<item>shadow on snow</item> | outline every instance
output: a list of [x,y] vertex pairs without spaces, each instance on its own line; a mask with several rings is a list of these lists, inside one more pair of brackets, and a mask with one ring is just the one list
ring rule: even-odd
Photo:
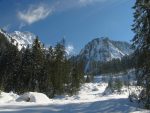
[[[0,113],[53,113],[57,112],[64,113],[97,113],[103,113],[108,112],[108,113],[112,112],[117,113],[117,112],[126,113],[137,111],[140,111],[140,109],[136,108],[136,106],[131,103],[126,99],[112,99],[110,100],[106,100],[94,102],[86,103],[76,103],[60,105],[58,104],[52,104],[46,105],[28,106],[10,105],[8,105],[0,107],[1,112]],[[3,111],[6,110],[8,111]],[[10,108],[10,112],[9,110]]]

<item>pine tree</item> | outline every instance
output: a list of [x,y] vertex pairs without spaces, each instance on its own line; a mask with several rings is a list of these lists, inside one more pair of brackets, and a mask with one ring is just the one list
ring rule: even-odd
[[70,82],[71,85],[70,92],[72,96],[73,94],[77,93],[78,89],[79,90],[81,83],[83,83],[84,79],[84,71],[83,67],[84,69],[83,62],[82,60],[81,60],[77,62],[77,60],[76,62],[74,58],[72,61],[72,64],[71,69],[72,67],[71,74],[71,84]]
[[43,92],[49,96],[49,97],[53,97],[53,90],[54,90],[52,82],[52,77],[54,70],[53,65],[54,55],[52,46],[50,46],[48,51],[45,51],[45,57],[46,55],[43,68],[43,72],[42,72],[44,76],[43,78],[43,82],[41,81],[40,87],[42,92]]
[[31,80],[32,78],[31,82],[32,86],[31,86],[33,89],[33,91],[37,91],[41,90],[39,88],[39,86],[42,81],[41,81],[44,76],[42,72],[43,67],[44,63],[44,55],[42,46],[38,39],[38,37],[34,40],[32,48],[32,75]]
[[26,49],[22,49],[22,61],[20,70],[19,74],[20,73],[19,77],[19,81],[18,82],[20,83],[18,87],[19,87],[20,91],[19,92],[21,93],[29,91],[32,91],[31,85],[32,71],[32,55],[31,50],[29,46],[29,44]]
[[135,11],[134,15],[134,19],[133,30],[135,33],[135,37],[133,39],[133,46],[134,46],[136,50],[135,55],[135,59],[137,59],[136,67],[137,71],[137,77],[139,85],[143,86],[144,90],[145,90],[146,94],[145,93],[146,96],[144,100],[145,102],[146,108],[150,108],[150,0],[136,0],[135,6],[133,7]]
[[64,91],[64,86],[63,88],[64,84],[64,83],[63,79],[65,75],[64,74],[64,66],[63,68],[65,61],[65,48],[63,44],[62,43],[58,43],[55,48],[54,50],[54,54],[55,58],[54,59],[54,63],[55,71],[53,76],[53,80],[54,90],[55,88],[54,92],[58,94],[62,94]]

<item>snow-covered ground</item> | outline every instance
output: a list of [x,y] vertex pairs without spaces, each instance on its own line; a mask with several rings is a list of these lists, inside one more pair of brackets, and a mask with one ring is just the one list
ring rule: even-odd
[[[68,95],[63,96],[59,96],[53,99],[50,99],[45,95],[41,93],[32,92],[19,96],[15,94],[11,93],[4,93],[3,91],[0,97],[0,113],[54,113],[58,112],[63,113],[131,113],[150,113],[150,111],[138,108],[135,106],[138,106],[133,103],[129,102],[128,97],[128,93],[126,88],[124,88],[125,92],[121,94],[119,94],[103,95],[103,93],[106,87],[107,87],[107,83],[105,83],[101,81],[101,77],[95,77],[95,82],[93,83],[87,83],[82,86],[81,89],[78,94],[71,97],[67,96]],[[30,102],[25,102],[25,101],[29,101]]]

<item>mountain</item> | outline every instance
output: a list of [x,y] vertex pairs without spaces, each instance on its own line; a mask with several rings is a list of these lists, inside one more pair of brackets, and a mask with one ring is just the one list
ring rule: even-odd
[[85,64],[85,73],[88,69],[89,71],[90,65],[94,62],[104,62],[111,61],[113,59],[120,59],[124,56],[129,55],[134,51],[131,49],[130,48],[130,44],[126,42],[116,41],[111,40],[108,38],[103,37],[101,38],[97,38],[93,40],[87,44],[85,46],[81,51],[78,56],[78,60],[81,59],[79,60],[84,60]]
[[27,45],[31,45],[33,42],[33,41],[36,37],[37,36],[32,33],[28,32],[25,32],[15,31],[12,33],[8,33],[1,29],[0,28],[0,33],[4,35],[8,40],[8,41],[14,43],[12,44],[17,45],[19,50],[21,50],[24,46],[26,49]]

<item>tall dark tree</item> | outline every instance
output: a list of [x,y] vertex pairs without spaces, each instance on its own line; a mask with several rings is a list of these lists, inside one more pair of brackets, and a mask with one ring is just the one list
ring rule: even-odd
[[54,60],[54,64],[55,70],[53,77],[53,84],[55,88],[55,91],[53,92],[60,94],[62,94],[64,91],[64,86],[63,88],[64,83],[63,78],[65,76],[64,69],[63,70],[64,66],[63,68],[65,61],[65,47],[62,43],[58,43],[55,47],[54,52],[54,58],[55,56]]
[[44,76],[42,72],[42,71],[44,64],[44,55],[42,46],[38,38],[38,37],[34,40],[32,48],[32,79],[31,77],[32,81],[31,83],[32,85],[33,91],[38,91],[40,90],[39,87],[41,81]]
[[84,62],[82,60],[76,61],[73,57],[71,63],[72,63],[71,70],[71,80],[70,85],[71,83],[70,92],[71,95],[77,93],[78,89],[79,91],[80,86],[84,81]]
[[144,97],[144,103],[146,107],[146,108],[150,108],[150,0],[136,0],[135,6],[133,7],[135,11],[134,15],[134,19],[133,30],[135,34],[135,37],[133,39],[133,46],[134,46],[136,50],[135,55],[135,57],[137,60],[136,66],[137,72],[138,77],[137,75],[139,85],[143,86],[145,94],[145,96],[141,98],[142,101]]
[[31,83],[32,79],[31,81],[32,75],[32,64],[33,66],[32,61],[33,63],[32,59],[32,55],[31,50],[29,47],[29,44],[25,50],[23,48],[22,51],[22,61],[21,66],[19,72],[20,70],[19,75],[19,79],[18,77],[19,81],[18,82],[20,83],[18,87],[19,87],[20,91],[18,92],[22,93],[28,91],[32,91],[31,85],[32,87]]
[[46,49],[45,53],[45,57],[44,64],[42,71],[43,75],[44,75],[41,81],[40,86],[39,86],[41,90],[39,91],[43,92],[49,96],[49,97],[53,97],[53,93],[54,89],[52,82],[52,76],[55,70],[53,66],[54,60],[54,55],[52,46],[50,46],[48,52]]

